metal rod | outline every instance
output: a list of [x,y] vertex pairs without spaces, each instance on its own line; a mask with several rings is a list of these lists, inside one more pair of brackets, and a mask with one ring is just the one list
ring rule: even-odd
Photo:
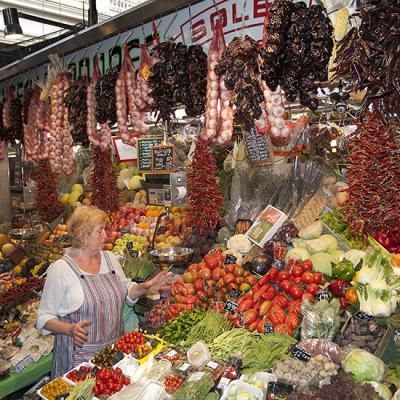
[[89,26],[96,25],[98,22],[98,15],[96,5],[96,0],[89,0],[88,20],[88,24]]
[[24,12],[18,12],[18,16],[22,18],[41,23],[60,27],[64,29],[72,30],[76,30],[77,28],[76,26],[62,23],[60,22],[32,15],[23,13]]

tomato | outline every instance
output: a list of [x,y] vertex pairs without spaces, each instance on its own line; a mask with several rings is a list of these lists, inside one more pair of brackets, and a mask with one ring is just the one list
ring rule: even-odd
[[244,274],[244,268],[240,266],[236,266],[233,271],[234,275],[238,277],[242,277]]
[[264,333],[265,321],[262,319],[258,322],[257,327],[257,332],[260,333]]
[[287,316],[286,321],[286,325],[292,329],[294,329],[298,327],[300,323],[300,317],[295,313],[289,313]]
[[196,292],[196,295],[200,301],[205,301],[207,300],[207,296],[205,292],[201,290],[200,290]]
[[302,274],[302,282],[306,284],[309,284],[313,283],[314,279],[314,276],[312,272],[307,271]]
[[314,283],[319,284],[321,284],[323,281],[323,277],[322,273],[317,273],[319,272],[315,273],[314,274]]
[[222,269],[218,267],[214,269],[211,274],[212,274],[212,279],[216,281],[218,281],[221,277],[221,273]]
[[236,276],[235,281],[236,284],[241,285],[243,282],[244,284],[244,277],[240,276]]
[[195,289],[193,284],[189,283],[188,283],[184,285],[187,291],[187,294],[192,295],[195,293]]
[[233,273],[233,272],[235,268],[236,264],[228,264],[225,266],[225,270],[228,272],[226,273]]
[[254,309],[250,309],[246,311],[245,311],[243,315],[243,321],[246,326],[250,325],[252,323],[256,320],[257,316],[257,311]]
[[303,292],[302,298],[303,302],[305,300],[307,300],[312,303],[314,302],[315,298],[315,296],[310,293],[306,293],[308,292],[304,293]]
[[289,293],[292,286],[290,282],[288,280],[284,280],[280,282],[279,286],[285,293]]
[[230,282],[227,286],[227,288],[229,291],[233,289],[238,289],[238,284],[237,284],[233,282],[231,284]]
[[298,285],[302,283],[302,278],[301,276],[297,276],[293,278],[292,281],[293,283]]
[[207,280],[211,278],[211,270],[207,268],[202,268],[199,272],[199,276],[202,280],[203,279]]
[[254,286],[257,282],[257,278],[253,275],[249,275],[245,278],[245,282],[249,284],[250,286]]
[[281,324],[274,325],[274,331],[279,333],[290,334],[288,335],[293,336],[293,332],[291,328],[287,325],[283,323]]
[[[290,275],[288,271],[279,271],[279,272],[276,277],[276,279],[279,283],[280,282],[284,280],[287,280],[288,279]],[[271,268],[270,272],[272,270]]]
[[356,289],[352,287],[347,290],[345,294],[345,300],[349,303],[353,304],[357,303],[358,299],[357,291]]
[[293,286],[290,291],[290,295],[296,300],[297,299],[301,299],[303,295],[304,292],[298,287],[297,286]]
[[203,290],[204,288],[203,280],[199,279],[195,281],[194,284],[193,284],[196,291]]
[[319,288],[319,287],[316,283],[312,283],[306,288],[306,292],[311,294],[314,295],[318,292]]
[[235,278],[235,277],[232,273],[228,273],[228,275],[227,273],[223,279],[224,283],[227,284],[234,282]]
[[185,283],[192,283],[194,279],[193,280],[193,276],[191,272],[187,271],[183,274],[183,279]]
[[211,270],[213,270],[219,267],[220,263],[219,259],[213,254],[211,253],[209,253],[204,256],[203,260],[208,268]]
[[278,306],[283,309],[287,307],[289,303],[289,300],[286,295],[282,294],[280,294],[276,296],[273,301],[273,304]]
[[312,271],[313,265],[311,260],[309,259],[307,259],[302,262],[301,266],[304,272],[305,271]]
[[299,315],[301,314],[301,304],[302,300],[300,299],[296,300],[293,300],[289,303],[288,310],[289,313],[293,313]]
[[199,272],[199,265],[197,264],[192,264],[188,267],[188,271],[191,272]]
[[[280,272],[278,268],[273,267],[273,268],[270,269],[267,274],[270,279],[275,280]],[[280,280],[287,279],[287,277],[282,279]]]
[[274,326],[279,324],[283,324],[284,323],[286,319],[286,315],[284,311],[280,308],[276,306],[273,306],[270,310],[268,314],[268,318],[272,323]]
[[294,265],[291,271],[291,274],[296,277],[301,277],[303,273],[303,269],[298,265]]

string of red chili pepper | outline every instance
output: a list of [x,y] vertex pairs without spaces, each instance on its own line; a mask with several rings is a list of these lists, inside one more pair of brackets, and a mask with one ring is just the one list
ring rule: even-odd
[[348,194],[348,200],[344,207],[347,221],[353,229],[364,234],[373,234],[380,231],[390,231],[400,224],[400,212],[398,206],[400,202],[400,126],[392,124],[388,126],[382,122],[377,113],[372,113],[357,122],[358,129],[351,135],[349,142],[350,156],[350,165],[347,171],[349,185]]
[[39,160],[37,166],[34,177],[36,183],[35,202],[35,206],[40,217],[46,222],[51,222],[62,212],[62,208],[57,199],[57,180],[50,167],[48,159]]
[[188,213],[188,221],[189,225],[196,227],[200,234],[208,230],[214,230],[223,220],[219,214],[222,208],[223,202],[223,197],[216,178],[216,170],[217,172],[216,160],[206,142],[198,140],[191,165],[191,171],[188,175],[188,184],[189,188],[188,197],[188,202],[190,207]]
[[116,169],[113,165],[110,150],[101,151],[99,147],[95,147],[93,153],[92,159],[93,159],[94,168],[90,179],[92,188],[92,204],[107,212],[118,211],[118,190],[116,185],[117,179],[117,174]]

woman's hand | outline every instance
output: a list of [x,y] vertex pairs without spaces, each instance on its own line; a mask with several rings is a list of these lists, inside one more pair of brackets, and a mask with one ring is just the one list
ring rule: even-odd
[[174,275],[172,272],[168,272],[162,271],[149,281],[149,286],[148,290],[157,291],[163,286],[168,286],[172,284],[174,280]]
[[79,347],[82,347],[87,340],[88,336],[88,332],[87,331],[84,327],[88,326],[92,324],[92,321],[88,320],[83,320],[78,322],[71,325],[70,335],[73,339],[74,346],[75,345]]

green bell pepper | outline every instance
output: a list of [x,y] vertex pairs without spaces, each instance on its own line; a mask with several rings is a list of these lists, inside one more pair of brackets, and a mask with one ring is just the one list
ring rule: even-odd
[[352,279],[356,272],[353,265],[351,261],[344,259],[332,267],[332,274],[333,278],[336,278],[341,279],[345,281],[349,281]]

